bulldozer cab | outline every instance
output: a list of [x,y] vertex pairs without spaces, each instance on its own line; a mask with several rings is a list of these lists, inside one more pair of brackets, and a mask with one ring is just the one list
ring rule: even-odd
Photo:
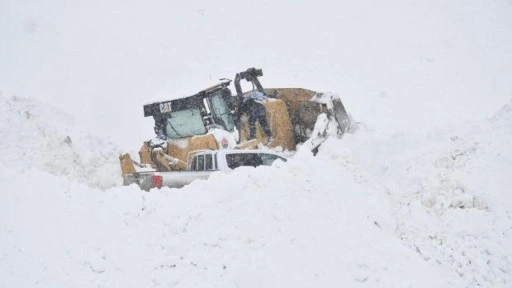
[[212,128],[217,128],[232,132],[235,130],[235,123],[232,113],[232,108],[229,104],[233,103],[231,92],[227,87],[231,81],[227,81],[204,90],[194,95],[188,97],[167,101],[153,103],[144,105],[144,117],[152,116],[155,121],[155,129],[160,129],[167,139],[179,139],[199,135],[204,135]]

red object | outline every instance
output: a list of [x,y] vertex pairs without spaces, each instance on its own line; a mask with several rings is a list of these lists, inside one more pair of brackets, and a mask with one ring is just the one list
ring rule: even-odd
[[160,189],[162,187],[163,181],[163,177],[160,175],[155,175],[152,177],[153,187],[155,187]]

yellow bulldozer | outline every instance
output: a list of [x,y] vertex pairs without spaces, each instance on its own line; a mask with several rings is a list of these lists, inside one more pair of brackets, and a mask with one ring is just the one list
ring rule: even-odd
[[[143,143],[139,152],[140,162],[136,162],[127,153],[120,156],[122,174],[125,185],[137,182],[138,174],[148,172],[184,171],[187,167],[189,152],[201,150],[240,149],[255,149],[259,148],[294,151],[300,143],[315,153],[322,142],[330,135],[340,136],[350,129],[351,121],[339,97],[331,94],[322,93],[300,88],[263,88],[259,80],[263,74],[261,69],[250,68],[242,72],[236,73],[234,80],[222,79],[220,83],[191,96],[143,105],[144,117],[154,117],[156,137]],[[252,117],[254,108],[247,109],[250,99],[262,105],[265,119]],[[244,80],[252,84],[252,90],[243,92],[240,80]],[[232,82],[237,93],[233,94],[229,88]]]

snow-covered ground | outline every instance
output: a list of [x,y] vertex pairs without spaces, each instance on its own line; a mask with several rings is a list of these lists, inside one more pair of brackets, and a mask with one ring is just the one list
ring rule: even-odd
[[[360,1],[356,2],[228,1],[223,4],[195,0],[182,4],[155,1],[142,3],[119,1],[55,2],[8,1],[0,2],[0,218],[0,287],[488,287],[512,287],[512,37],[512,3],[508,1]],[[142,140],[152,137],[151,119],[143,119],[141,105],[153,98],[187,95],[251,65],[264,68],[263,84],[269,87],[297,86],[338,92],[360,127],[355,133],[325,142],[316,158],[306,151],[300,151],[287,162],[273,167],[242,168],[229,175],[217,174],[178,190],[166,188],[145,193],[134,186],[122,187],[117,157],[125,150],[136,154]]]
[[305,151],[300,151],[288,162],[275,167],[243,168],[230,175],[217,174],[207,181],[199,181],[179,190],[166,188],[148,193],[140,191],[136,186],[119,187],[119,173],[113,144],[97,139],[69,124],[70,116],[35,100],[2,96],[2,156],[0,164],[0,287],[125,287],[149,286],[154,287],[240,286],[251,287],[292,285],[299,287],[324,286],[407,287],[508,287],[512,281],[512,197],[510,193],[512,169],[512,102],[487,120],[456,129],[434,130],[422,134],[386,133],[364,128],[341,139],[332,139],[325,143],[316,157]]

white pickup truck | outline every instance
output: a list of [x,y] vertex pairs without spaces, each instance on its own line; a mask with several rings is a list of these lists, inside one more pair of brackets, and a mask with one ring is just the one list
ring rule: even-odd
[[212,173],[217,171],[228,172],[241,166],[250,166],[255,167],[263,165],[269,166],[276,160],[286,161],[287,160],[271,151],[259,150],[252,150],[230,149],[228,150],[201,150],[191,152],[188,157],[188,169],[184,171],[156,172],[155,170],[143,171],[136,173],[134,179],[129,180],[132,183],[137,183],[141,189],[149,191],[152,188],[160,188],[164,186],[180,188],[186,185],[197,179],[207,179]]

